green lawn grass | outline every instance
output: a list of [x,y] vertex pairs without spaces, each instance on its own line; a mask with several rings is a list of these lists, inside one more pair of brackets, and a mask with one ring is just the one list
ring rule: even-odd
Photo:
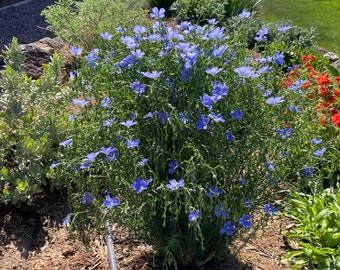
[[273,22],[278,20],[285,19],[293,21],[295,25],[310,29],[315,26],[316,30],[316,37],[317,45],[337,54],[340,55],[340,0],[262,0],[258,6],[258,10],[260,17],[264,20]]

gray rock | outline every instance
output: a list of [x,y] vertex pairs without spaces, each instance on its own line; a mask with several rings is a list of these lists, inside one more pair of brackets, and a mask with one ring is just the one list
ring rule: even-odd
[[45,37],[47,38],[40,39],[39,41],[27,44],[20,45],[22,51],[26,58],[24,65],[24,69],[28,76],[34,79],[38,79],[43,72],[43,64],[49,63],[52,55],[56,52],[60,51],[63,45],[63,41],[58,37],[54,38]]
[[336,54],[331,52],[328,52],[324,54],[324,58],[325,56],[329,61],[331,63],[335,62],[339,60],[339,58]]
[[338,59],[338,60],[330,64],[333,66],[339,70],[340,70],[340,59]]

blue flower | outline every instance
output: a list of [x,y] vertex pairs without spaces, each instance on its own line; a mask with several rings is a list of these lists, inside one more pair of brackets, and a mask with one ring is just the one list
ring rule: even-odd
[[268,98],[265,102],[267,104],[273,105],[278,104],[282,102],[283,102],[283,101],[282,97],[272,97]]
[[213,55],[215,58],[219,58],[222,57],[223,53],[228,49],[228,46],[227,45],[223,45],[213,50]]
[[243,198],[243,203],[244,203],[246,207],[251,207],[252,205],[252,204],[249,198]]
[[139,82],[132,82],[131,84],[130,82],[130,87],[134,93],[138,95],[144,93],[145,91],[145,85]]
[[198,210],[190,210],[190,213],[188,217],[189,221],[194,222],[200,217],[200,211]]
[[189,114],[187,112],[185,113],[180,112],[179,115],[179,120],[185,124],[189,122],[190,121]]
[[136,27],[135,25],[133,32],[137,35],[139,35],[145,33],[147,30],[147,28],[143,26],[137,25]]
[[127,55],[122,61],[116,64],[115,64],[118,68],[118,71],[116,72],[120,72],[120,69],[119,68],[123,68],[126,67],[130,68],[135,62],[136,64],[137,59],[136,56],[132,55]]
[[134,51],[132,49],[131,54],[131,55],[136,58],[141,58],[146,54],[143,52],[139,49],[138,49]]
[[205,73],[206,71],[206,73],[211,75],[215,75],[221,71],[221,69],[219,69],[216,67],[211,67],[213,68],[206,69]]
[[219,22],[215,19],[210,19],[209,18],[208,23],[212,25],[215,25]]
[[112,102],[110,98],[111,97],[108,97],[104,98],[101,102],[101,106],[104,107],[104,108],[110,106],[108,105],[112,103]]
[[213,82],[213,90],[212,92],[214,96],[212,99],[214,100],[212,101],[217,101],[223,98],[223,96],[227,95],[228,93],[228,86],[223,83],[217,82]]
[[113,162],[112,161],[117,159],[118,158],[117,149],[115,147],[111,147],[105,148],[106,147],[101,147],[100,152],[100,153],[104,153],[103,154],[107,155],[107,156],[109,160],[109,162]]
[[224,120],[222,115],[220,114],[217,115],[213,112],[211,112],[208,116],[215,122],[225,122],[225,120]]
[[301,172],[303,173],[301,174],[304,174],[306,178],[307,179],[312,176],[313,170],[314,172],[314,167],[307,167],[303,168]]
[[90,153],[86,156],[87,157],[83,159],[80,165],[81,170],[82,169],[85,169],[91,167],[92,163],[95,159],[101,152],[99,150],[98,152],[94,152]]
[[170,173],[174,173],[176,168],[178,167],[179,163],[177,160],[175,161],[173,161],[169,163],[169,168],[168,172]]
[[271,172],[274,171],[274,167],[275,169],[273,162],[272,164],[271,160],[267,160],[267,163],[265,163],[265,167]]
[[227,130],[226,132],[226,136],[227,140],[232,141],[234,141],[235,140],[233,134],[231,132]]
[[290,104],[289,108],[288,108],[290,112],[293,112],[295,110],[295,112],[298,112],[296,113],[300,112],[300,110],[299,106],[295,106],[295,108],[294,108],[292,104]]
[[291,26],[281,26],[277,28],[278,31],[284,33],[290,29],[291,29]]
[[127,140],[125,143],[127,148],[131,148],[139,146],[139,142],[141,142],[137,139],[135,140]]
[[101,33],[100,35],[103,39],[110,40],[112,39],[113,35],[108,33],[109,32],[103,32],[105,33]]
[[224,203],[221,202],[220,204],[215,206],[215,216],[219,218],[221,217],[223,218],[227,218],[228,213],[228,209],[226,209]]
[[124,121],[120,122],[120,124],[126,126],[127,128],[131,128],[130,127],[137,124],[137,121],[131,120],[126,120],[128,121]]
[[68,147],[67,146],[72,144],[73,139],[71,138],[69,139],[64,141],[58,144],[64,147]]
[[228,236],[232,236],[233,234],[233,232],[236,228],[236,226],[232,225],[230,221],[228,221],[228,222],[224,224],[220,231],[223,234],[227,233]]
[[251,221],[250,223],[251,216],[249,215],[242,215],[242,216],[239,220],[239,224],[244,228],[250,228],[252,225]]
[[322,143],[323,140],[321,139],[313,138],[309,141],[315,144],[318,144]]
[[105,198],[105,200],[103,204],[103,206],[108,208],[111,209],[114,207],[118,206],[121,204],[118,201],[117,197],[111,198],[108,194]]
[[265,90],[264,88],[262,89],[261,90],[262,94],[263,92],[264,97],[266,97],[272,94],[272,91],[270,90]]
[[278,52],[276,52],[274,57],[274,61],[276,65],[282,65],[284,60],[284,57],[282,53]]
[[204,115],[202,114],[200,118],[196,123],[196,129],[199,130],[203,130],[207,129],[208,121],[209,123],[209,118],[208,118]]
[[140,72],[143,76],[149,78],[154,79],[159,78],[162,72],[154,71],[150,72]]
[[59,162],[57,163],[55,163],[51,164],[49,168],[52,169],[62,164]]
[[247,186],[247,180],[244,178],[243,177],[240,181],[242,186]]
[[249,18],[251,15],[252,14],[248,11],[245,11],[245,10],[241,12],[238,16],[243,19],[245,18]]
[[168,120],[170,118],[170,114],[168,112],[162,111],[159,113],[158,114],[158,118],[162,124],[165,124]]
[[94,161],[96,157],[100,154],[100,150],[99,152],[95,152],[89,153],[86,157],[86,159],[90,161]]
[[73,104],[74,104],[78,106],[83,107],[89,103],[91,101],[87,100],[81,100],[76,98],[74,99],[73,100]]
[[213,103],[215,102],[213,98],[213,97],[210,96],[206,94],[203,94],[200,98],[201,103],[209,110],[213,109],[212,108]]
[[273,206],[274,205],[269,204],[265,204],[264,207],[264,212],[270,214],[268,215],[272,216],[276,213],[274,212],[278,212],[278,209]]
[[152,8],[152,13],[150,13],[150,18],[157,19],[164,18],[165,16],[165,9],[163,8],[157,9],[159,8],[156,7]]
[[244,67],[235,68],[234,70],[240,77],[257,78],[259,75],[255,73],[255,72],[251,67],[247,66],[242,66]]
[[121,42],[125,44],[127,49],[133,49],[139,46],[138,42],[132,37],[128,36],[121,36],[120,38]]
[[94,67],[98,65],[98,61],[99,59],[98,55],[99,51],[98,49],[94,49],[91,53],[86,56],[85,59],[88,65],[92,67]]
[[159,113],[156,111],[154,112],[149,112],[142,118],[150,118],[154,116],[152,115]]
[[80,163],[80,169],[86,169],[91,167],[92,165],[92,161],[86,159],[82,159],[84,160]]
[[241,120],[243,116],[242,110],[241,112],[239,109],[236,109],[234,110],[231,112],[230,111],[230,116],[231,116],[233,120]]
[[291,138],[291,135],[292,129],[288,128],[279,129],[273,128],[274,131],[278,132],[281,136],[282,139]]
[[104,120],[103,123],[103,127],[108,127],[112,126],[113,122],[114,122],[115,118],[111,118],[113,119]]
[[150,160],[146,158],[142,158],[137,164],[136,166],[138,167],[142,166],[148,162]]
[[268,35],[268,28],[262,28],[264,29],[260,29],[256,34],[256,37],[253,38],[257,41],[262,41],[267,40],[267,36],[265,35]]
[[76,114],[74,115],[69,115],[68,117],[68,121],[71,121],[75,119],[76,118]]
[[321,156],[325,153],[327,149],[325,148],[324,148],[320,150],[316,150],[313,154],[316,156]]
[[217,186],[213,187],[211,186],[210,185],[209,190],[207,193],[207,197],[211,198],[219,196],[222,192]]
[[69,74],[71,80],[72,78],[72,80],[78,76],[79,76],[79,71],[75,70],[76,71],[71,71]]
[[181,179],[178,181],[175,179],[171,179],[173,180],[169,180],[169,184],[166,185],[167,188],[173,191],[178,189],[182,187],[184,187],[185,184],[183,179]]
[[74,46],[71,46],[69,50],[70,53],[75,56],[80,56],[82,53],[82,49]]
[[63,221],[62,226],[68,226],[71,221],[71,214],[70,214],[68,215],[67,215]]
[[147,190],[147,186],[154,180],[151,178],[148,180],[144,180],[138,177],[135,182],[130,185],[131,188],[137,192],[137,194],[140,194],[142,191]]
[[295,81],[292,85],[288,86],[288,89],[295,91],[300,89],[304,83],[309,82],[306,80],[299,80]]
[[80,203],[83,204],[91,204],[92,202],[95,198],[95,196],[89,192],[85,192],[83,196],[80,199]]

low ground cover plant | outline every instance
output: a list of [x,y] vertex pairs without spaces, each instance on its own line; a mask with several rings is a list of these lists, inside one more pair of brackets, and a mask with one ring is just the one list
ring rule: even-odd
[[[251,39],[255,41],[252,51],[248,47],[249,31],[241,25],[254,25],[252,13],[244,11],[229,24],[241,32],[230,32],[227,27],[217,26],[215,19],[202,26],[183,21],[174,28],[168,27],[161,21],[166,10],[154,8],[149,16],[156,21],[152,27],[137,25],[131,30],[118,27],[113,32],[97,32],[97,46],[89,53],[76,46],[70,47],[70,52],[81,65],[71,73],[70,87],[74,94],[71,103],[75,110],[69,116],[69,127],[66,140],[60,142],[60,150],[49,174],[56,185],[68,188],[72,211],[65,221],[65,225],[75,226],[91,224],[102,230],[107,221],[116,222],[155,246],[157,252],[164,257],[164,265],[198,267],[225,254],[231,241],[244,231],[254,230],[277,211],[275,203],[276,191],[288,185],[299,187],[299,179],[307,179],[306,160],[324,160],[324,148],[310,151],[310,145],[306,143],[317,139],[322,133],[315,108],[316,100],[304,97],[299,84],[295,89],[286,89],[281,81],[295,65],[301,64],[301,57],[309,49],[301,43],[285,43],[284,35],[292,35],[296,29],[288,25],[280,25],[271,29],[271,39],[267,28],[259,24]],[[260,213],[258,220],[253,217],[255,212]],[[327,148],[327,155],[333,151]]]
[[287,216],[296,221],[294,229],[284,233],[288,240],[297,241],[299,248],[290,250],[287,255],[284,261],[290,263],[291,269],[340,269],[340,192],[332,189],[326,189],[318,194],[313,195],[299,194],[294,194],[287,202]]
[[4,53],[5,69],[1,72],[0,87],[1,98],[0,103],[0,197],[0,204],[13,204],[18,206],[23,203],[32,204],[36,195],[43,191],[48,184],[46,174],[52,161],[56,158],[56,151],[59,141],[63,136],[63,121],[58,115],[58,100],[62,100],[59,77],[63,62],[60,56],[54,55],[50,64],[46,67],[43,75],[36,81],[29,78],[22,69],[24,59],[16,39],[14,39],[11,45]]

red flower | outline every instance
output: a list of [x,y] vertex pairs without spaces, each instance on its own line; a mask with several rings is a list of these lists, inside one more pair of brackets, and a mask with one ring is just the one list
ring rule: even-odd
[[332,120],[333,124],[340,128],[340,114],[338,113],[332,115]]
[[306,82],[302,84],[302,88],[305,89],[311,86],[313,84],[309,81],[307,82]]
[[329,93],[329,89],[328,91],[324,86],[320,85],[319,90],[319,95],[321,96],[325,95]]
[[338,86],[339,88],[340,86],[340,75],[339,75],[335,77],[336,82],[337,80]]
[[325,125],[325,119],[323,117],[319,119],[319,123],[322,125]]
[[336,96],[340,97],[340,90],[334,89],[333,92]]
[[321,86],[327,84],[331,84],[331,82],[329,78],[328,74],[323,73],[315,79],[317,83]]
[[328,109],[329,108],[329,104],[325,102],[323,103],[319,103],[316,108],[318,110]]

